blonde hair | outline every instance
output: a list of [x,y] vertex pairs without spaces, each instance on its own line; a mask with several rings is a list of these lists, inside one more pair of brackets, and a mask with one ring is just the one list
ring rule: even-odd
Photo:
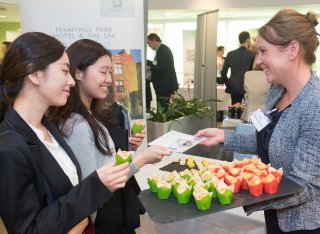
[[288,46],[291,41],[295,40],[299,42],[301,49],[301,55],[305,62],[310,65],[316,61],[315,52],[319,44],[319,41],[315,27],[318,23],[317,17],[315,13],[310,11],[305,15],[291,9],[283,9],[278,12],[270,21],[260,28],[258,30],[259,35],[268,42],[274,45],[278,45],[284,47]]

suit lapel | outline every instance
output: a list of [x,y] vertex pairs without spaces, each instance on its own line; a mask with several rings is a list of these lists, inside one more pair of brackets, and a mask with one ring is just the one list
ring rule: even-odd
[[[60,196],[68,192],[73,186],[67,176],[52,155],[45,146],[39,139],[35,133],[13,108],[9,108],[9,109],[6,113],[6,118],[12,126],[25,140],[28,145],[31,152],[32,158],[29,160],[35,160],[41,172],[45,176],[49,183]],[[53,129],[45,118],[43,119],[45,125],[51,133],[60,144],[62,137],[55,131]],[[75,163],[78,172],[80,171],[78,163]],[[68,148],[62,146],[70,156]],[[73,160],[71,156],[71,158],[74,163],[74,158]],[[71,153],[73,157],[75,156]]]

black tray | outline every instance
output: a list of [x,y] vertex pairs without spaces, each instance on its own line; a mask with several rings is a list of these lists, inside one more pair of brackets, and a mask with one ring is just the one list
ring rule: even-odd
[[198,210],[192,195],[191,196],[190,203],[182,205],[178,204],[176,198],[171,194],[169,200],[162,200],[158,199],[157,194],[149,191],[151,190],[145,190],[140,193],[139,197],[144,207],[149,214],[150,217],[155,221],[161,223],[168,223],[185,220],[214,213],[223,211],[242,206],[249,205],[292,195],[298,192],[303,189],[303,187],[292,181],[283,177],[276,194],[268,194],[264,193],[258,197],[254,197],[250,195],[247,190],[242,190],[238,193],[233,195],[233,199],[231,204],[227,205],[221,205],[218,201],[214,200],[212,201],[210,209],[205,211]]
[[[173,162],[161,168],[158,169],[161,170],[171,172],[175,170],[178,172],[184,171],[186,169],[191,169],[186,165],[181,165],[177,162]],[[194,169],[198,169],[196,165]]]

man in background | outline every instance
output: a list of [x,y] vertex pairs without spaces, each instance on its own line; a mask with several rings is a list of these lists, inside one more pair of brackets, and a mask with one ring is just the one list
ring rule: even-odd
[[218,46],[217,49],[217,72],[216,83],[219,84],[224,84],[224,83],[221,77],[221,73],[223,66],[225,58],[223,55],[224,55],[224,46]]
[[[252,70],[252,66],[255,58],[255,53],[249,50],[250,46],[250,33],[244,31],[239,34],[239,40],[240,46],[239,48],[228,53],[225,60],[221,73],[221,77],[226,85],[226,92],[231,94],[232,105],[239,102],[241,103],[245,93],[244,88],[244,75],[246,71]],[[230,67],[231,73],[230,77],[226,76]]]
[[153,61],[147,61],[147,65],[150,67],[153,86],[156,94],[157,104],[158,109],[160,104],[163,109],[167,111],[170,100],[171,95],[175,93],[178,89],[178,85],[176,73],[174,65],[174,59],[171,51],[169,47],[161,43],[160,37],[154,33],[149,34],[147,40],[148,46],[156,52],[155,57]]
[[[12,42],[11,42],[6,41],[2,42],[2,50],[3,56],[4,58],[4,56],[6,53],[9,47],[12,43]],[[1,60],[0,58],[0,64],[2,64],[2,62],[3,58]]]

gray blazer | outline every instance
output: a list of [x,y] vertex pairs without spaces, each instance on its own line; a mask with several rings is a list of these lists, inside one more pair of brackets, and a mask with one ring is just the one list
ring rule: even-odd
[[[314,74],[292,103],[291,107],[286,109],[281,116],[275,128],[270,140],[269,147],[269,154],[271,165],[275,168],[283,167],[284,176],[296,182],[304,187],[303,191],[287,198],[283,198],[246,207],[246,211],[250,214],[255,211],[273,209],[277,210],[277,215],[280,228],[285,232],[297,230],[312,230],[320,227],[320,124],[320,82],[318,77],[317,78]],[[225,140],[224,147],[229,150],[235,150],[239,152],[256,153],[256,137],[254,134],[250,135],[242,135],[230,130],[225,130]],[[266,105],[266,110],[272,110],[284,92],[284,88],[276,85],[272,85],[269,92]]]

